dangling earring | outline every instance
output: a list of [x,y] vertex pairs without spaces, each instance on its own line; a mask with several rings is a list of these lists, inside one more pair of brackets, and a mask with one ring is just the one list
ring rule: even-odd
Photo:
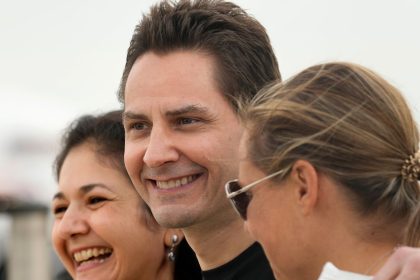
[[171,241],[172,243],[168,253],[167,256],[169,261],[174,262],[176,258],[175,253],[175,248],[177,244],[178,240],[178,236],[174,234],[173,236],[172,234]]

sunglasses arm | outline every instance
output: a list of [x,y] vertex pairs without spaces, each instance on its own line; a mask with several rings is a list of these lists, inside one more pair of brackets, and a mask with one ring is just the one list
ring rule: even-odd
[[[230,193],[229,192],[227,187],[226,187],[225,191],[226,189],[227,198],[229,198],[229,199],[247,191],[258,184],[264,181],[272,178],[284,172],[284,170],[280,170],[278,171],[260,179],[238,190],[234,192]],[[233,181],[238,181],[237,179]]]

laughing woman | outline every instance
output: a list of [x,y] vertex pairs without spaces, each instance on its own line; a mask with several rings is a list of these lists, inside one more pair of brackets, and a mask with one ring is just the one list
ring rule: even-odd
[[149,210],[132,185],[123,163],[124,145],[124,131],[121,121],[121,111],[114,111],[98,117],[85,116],[75,121],[68,129],[63,139],[63,147],[56,160],[56,175],[58,179],[59,190],[53,199],[52,210],[55,216],[52,233],[53,245],[65,267],[74,279],[131,279],[135,280],[142,279],[200,279],[200,269],[191,250],[185,242],[181,230],[165,229],[157,224]]
[[[332,63],[310,67],[286,82],[269,87],[256,97],[244,115],[246,131],[241,144],[241,152],[243,159],[240,164],[239,179],[226,183],[226,191],[239,213],[246,221],[246,227],[263,246],[278,279],[317,279],[324,267],[322,279],[366,279],[361,275],[372,275],[384,264],[396,247],[408,240],[413,245],[418,244],[420,230],[418,220],[413,218],[419,203],[420,193],[419,183],[420,171],[419,134],[407,104],[399,92],[395,88],[368,69],[349,63]],[[403,236],[406,227],[408,239]]]

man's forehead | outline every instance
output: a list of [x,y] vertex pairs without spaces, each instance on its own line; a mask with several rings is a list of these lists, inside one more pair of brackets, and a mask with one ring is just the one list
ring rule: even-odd
[[135,87],[143,87],[151,89],[157,86],[161,87],[174,85],[191,86],[197,84],[204,83],[208,86],[215,83],[214,72],[216,74],[214,62],[214,58],[210,55],[195,51],[176,51],[161,55],[149,52],[137,58],[128,74],[125,91],[137,88]]
[[191,51],[185,51],[183,52],[175,52],[162,56],[151,53],[147,53],[136,60],[128,76],[125,88],[125,102],[129,103],[138,98],[144,98],[155,99],[160,102],[165,100],[162,98],[191,98],[195,96],[203,95],[207,98],[211,98],[212,93],[221,93],[217,82],[214,77],[213,64],[213,60],[206,55]]

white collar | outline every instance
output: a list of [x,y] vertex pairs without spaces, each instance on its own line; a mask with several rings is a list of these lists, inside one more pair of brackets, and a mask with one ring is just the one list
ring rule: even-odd
[[374,277],[355,273],[341,270],[336,267],[331,263],[327,262],[324,266],[322,271],[318,279],[319,280],[370,280]]

